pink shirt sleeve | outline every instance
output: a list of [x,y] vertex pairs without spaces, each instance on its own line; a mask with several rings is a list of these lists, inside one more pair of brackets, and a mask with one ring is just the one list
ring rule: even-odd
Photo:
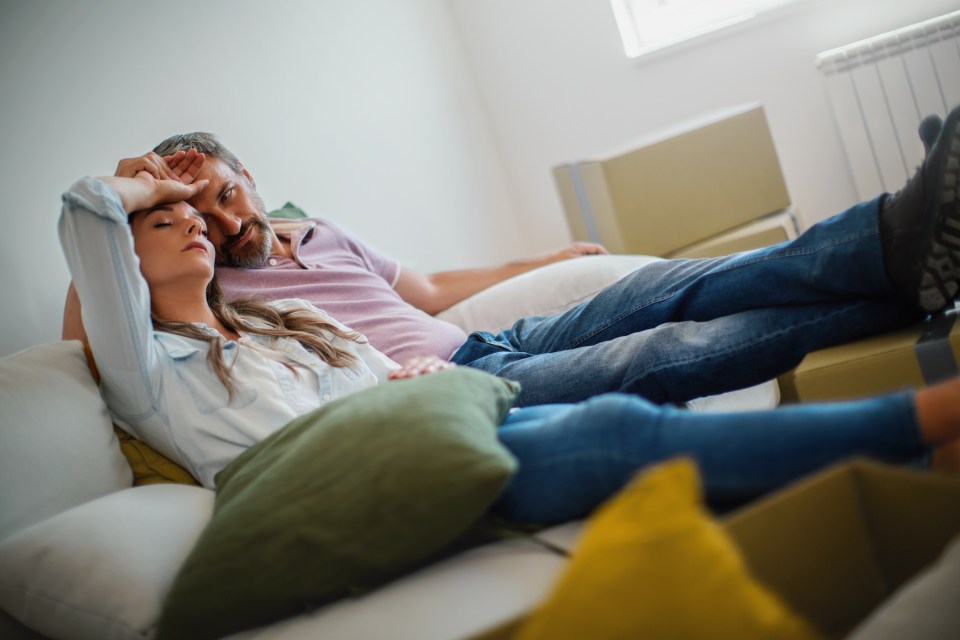
[[354,235],[323,219],[323,224],[337,237],[337,241],[346,250],[360,258],[369,271],[386,280],[393,289],[400,274],[400,265],[397,261],[390,258],[366,244]]

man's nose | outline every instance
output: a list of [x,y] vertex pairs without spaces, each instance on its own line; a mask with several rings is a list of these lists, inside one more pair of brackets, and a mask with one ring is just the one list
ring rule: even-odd
[[217,209],[217,210],[207,212],[208,221],[218,225],[225,236],[232,236],[238,234],[242,226],[242,221],[240,217],[229,212]]

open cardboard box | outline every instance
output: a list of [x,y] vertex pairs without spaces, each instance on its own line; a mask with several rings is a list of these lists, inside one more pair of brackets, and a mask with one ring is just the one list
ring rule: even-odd
[[[722,519],[723,527],[739,548],[751,573],[828,638],[842,638],[910,578],[935,561],[951,540],[960,535],[960,478],[861,460],[856,460],[827,469],[756,502]],[[509,640],[523,623],[521,618],[473,640]]]

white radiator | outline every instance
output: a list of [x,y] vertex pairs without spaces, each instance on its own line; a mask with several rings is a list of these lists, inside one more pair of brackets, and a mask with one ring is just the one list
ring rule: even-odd
[[891,192],[899,189],[920,164],[924,151],[917,135],[917,126],[924,116],[934,113],[944,116],[949,109],[960,104],[960,10],[943,16],[822,53],[816,57],[816,65],[822,73],[833,112],[860,198],[867,199],[885,191]]

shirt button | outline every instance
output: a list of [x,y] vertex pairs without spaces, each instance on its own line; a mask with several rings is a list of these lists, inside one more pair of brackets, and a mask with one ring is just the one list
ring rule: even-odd
[[268,260],[268,264],[271,266],[276,266],[278,262],[276,258],[271,258]]
[[329,394],[323,394],[322,399],[324,401],[329,401],[331,397],[331,395]]

